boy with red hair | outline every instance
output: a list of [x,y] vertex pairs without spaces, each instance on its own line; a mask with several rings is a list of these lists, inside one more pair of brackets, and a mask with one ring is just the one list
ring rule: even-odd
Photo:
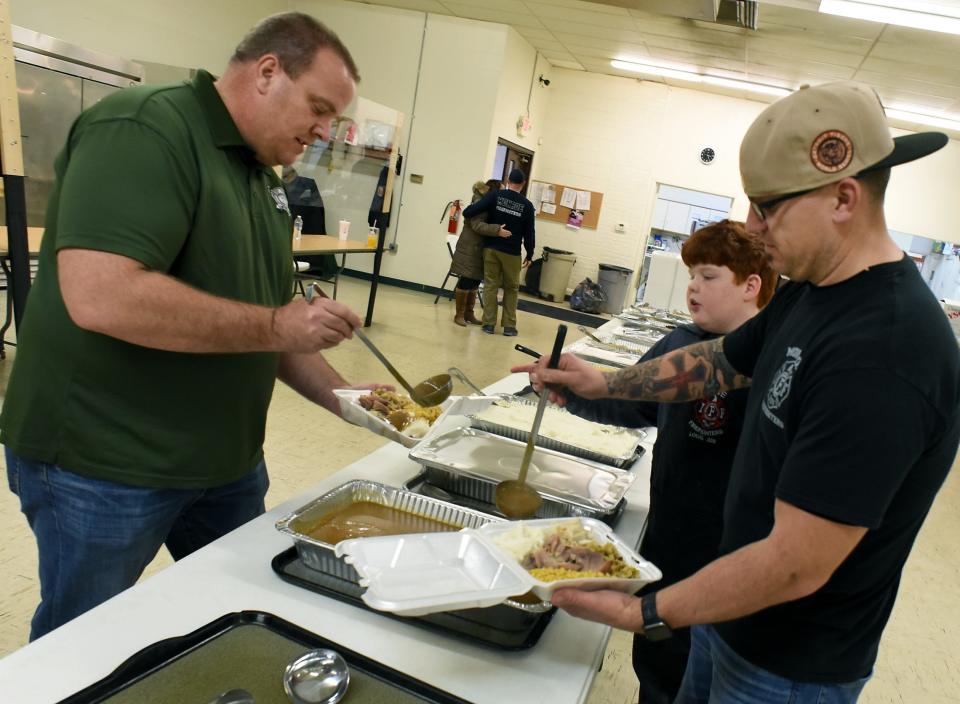
[[[658,590],[687,577],[717,557],[723,522],[723,505],[733,459],[742,428],[748,389],[720,393],[691,403],[665,404],[608,399],[588,401],[569,394],[567,410],[592,420],[632,427],[657,425],[658,433],[653,452],[649,516],[640,552],[662,570],[663,578],[643,591]],[[640,362],[685,346],[727,334],[757,314],[775,293],[778,277],[769,265],[760,239],[747,233],[742,223],[726,220],[699,229],[682,247],[681,258],[690,271],[686,302],[694,323],[677,327],[649,350]],[[673,702],[682,680],[690,647],[689,629],[675,629],[671,639],[653,643],[640,635],[634,636],[633,665],[640,682],[641,702],[648,704]]]

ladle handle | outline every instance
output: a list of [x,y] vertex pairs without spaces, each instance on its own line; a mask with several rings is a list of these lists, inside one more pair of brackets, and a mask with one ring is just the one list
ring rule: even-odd
[[414,390],[398,371],[360,329],[356,328],[353,332],[368,348],[386,368],[390,373],[403,387],[415,401],[417,395]]
[[590,338],[595,341],[600,343],[605,344],[604,341],[597,336],[589,329],[582,325],[578,325],[578,329],[585,334]]
[[548,366],[548,368],[556,368],[560,358],[567,331],[567,325],[558,325],[558,329]]
[[463,383],[469,386],[481,396],[485,395],[485,392],[470,380],[463,371],[456,367],[448,368],[448,373],[457,378]]
[[541,356],[540,353],[519,343],[515,345],[515,350],[519,351],[523,353],[531,356],[538,360]]
[[[391,374],[403,387],[412,397],[416,396],[414,390],[373,343],[363,332],[360,328],[355,328],[353,332],[368,348],[387,369]],[[322,298],[329,298],[321,288],[314,283],[311,289],[316,295]]]
[[[525,482],[545,409],[549,390],[548,386],[543,386],[536,410],[534,420],[521,462],[518,480],[521,484]],[[556,368],[560,357],[567,330],[567,326],[560,324],[558,329],[548,366],[548,368]]]

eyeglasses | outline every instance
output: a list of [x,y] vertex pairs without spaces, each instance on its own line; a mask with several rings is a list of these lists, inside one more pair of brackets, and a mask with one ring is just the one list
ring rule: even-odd
[[762,202],[757,202],[750,199],[750,205],[753,211],[761,221],[765,221],[769,213],[780,204],[784,202],[813,192],[823,187],[820,187],[787,194]]

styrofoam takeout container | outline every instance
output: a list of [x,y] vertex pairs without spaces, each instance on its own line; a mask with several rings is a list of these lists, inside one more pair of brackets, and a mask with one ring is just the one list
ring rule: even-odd
[[[334,393],[338,400],[342,418],[352,424],[365,427],[375,433],[409,448],[416,446],[422,438],[411,437],[399,431],[385,419],[372,412],[363,408],[359,401],[360,397],[373,393],[369,390],[334,389]],[[433,425],[437,424],[456,401],[458,397],[450,397],[440,406],[445,412],[435,420]]]
[[[513,596],[531,591],[542,599],[549,600],[555,590],[562,588],[576,588],[589,590],[610,589],[631,593],[663,576],[658,568],[641,557],[617,536],[609,526],[590,518],[562,518],[487,524],[477,529],[468,528],[456,533],[431,533],[345,540],[335,546],[336,554],[352,565],[360,576],[360,586],[367,588],[361,597],[369,607],[406,616],[419,616],[443,611],[494,606]],[[497,537],[519,526],[549,527],[577,519],[599,544],[612,543],[626,563],[639,571],[636,578],[584,578],[544,582],[535,578],[511,555],[496,544]]]

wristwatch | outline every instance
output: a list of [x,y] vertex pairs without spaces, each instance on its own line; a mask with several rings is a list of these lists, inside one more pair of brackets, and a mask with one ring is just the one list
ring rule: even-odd
[[662,641],[672,636],[672,631],[668,624],[663,621],[657,613],[656,604],[656,592],[652,592],[644,595],[641,599],[641,613],[643,621],[643,634],[646,639],[653,642]]

